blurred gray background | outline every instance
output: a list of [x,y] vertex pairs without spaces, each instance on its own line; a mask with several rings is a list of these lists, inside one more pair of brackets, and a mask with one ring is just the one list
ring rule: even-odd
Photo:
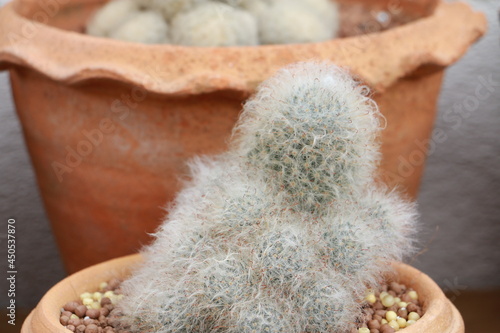
[[[422,253],[411,260],[412,264],[428,274],[445,289],[458,296],[461,290],[500,288],[500,137],[500,31],[497,19],[499,0],[468,0],[475,8],[487,14],[490,26],[488,34],[477,44],[455,65],[448,69],[439,103],[439,115],[435,126],[445,131],[448,140],[436,146],[428,160],[419,198],[419,209],[421,213],[420,238]],[[0,271],[6,272],[6,254],[5,235],[7,218],[16,218],[17,256],[18,273],[16,302],[18,307],[32,308],[52,285],[64,277],[64,273],[59,256],[41,201],[28,155],[24,144],[20,125],[14,110],[7,73],[1,72],[0,77],[0,215],[1,222],[0,239]],[[496,81],[495,91],[472,111],[457,113],[453,108],[456,104],[464,103],[469,95],[474,97],[477,86],[481,84],[481,76]],[[0,306],[6,306],[7,299],[5,290],[6,285],[4,281],[0,285]],[[0,0],[1,5],[8,0]]]

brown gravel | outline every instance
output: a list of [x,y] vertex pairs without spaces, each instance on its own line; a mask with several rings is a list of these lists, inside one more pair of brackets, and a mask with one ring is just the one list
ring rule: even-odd
[[[100,301],[101,308],[97,309],[87,308],[80,300],[69,302],[62,307],[60,318],[60,323],[69,330],[76,333],[129,333],[126,331],[118,328],[119,321],[119,312],[118,314],[111,299],[107,297],[103,297]],[[121,294],[119,288],[121,281],[114,278],[113,280],[109,281],[107,286],[99,291],[103,293],[107,291],[112,291],[117,295]]]

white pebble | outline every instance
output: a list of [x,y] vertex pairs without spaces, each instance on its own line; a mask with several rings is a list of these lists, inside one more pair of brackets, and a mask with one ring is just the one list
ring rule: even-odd
[[398,307],[401,308],[406,308],[408,304],[409,303],[403,302],[398,302]]
[[414,320],[408,320],[406,324],[406,328],[407,327],[414,324],[416,321]]
[[386,314],[386,318],[388,322],[395,320],[398,316],[397,316],[396,312],[392,311],[387,311]]
[[398,324],[395,320],[393,320],[391,321],[387,324],[395,330],[395,331],[399,331],[400,329],[399,325]]
[[92,302],[94,303],[90,304],[89,308],[94,309],[100,309],[101,307],[100,303],[98,302]]
[[374,304],[376,302],[376,298],[374,294],[373,293],[369,293],[365,298],[365,300],[372,304]]
[[386,307],[391,307],[395,302],[394,297],[390,295],[386,295],[382,300],[382,304]]
[[92,294],[88,292],[85,292],[80,295],[80,299],[83,300],[85,298],[91,298],[92,296]]
[[405,319],[401,317],[397,317],[396,321],[398,324],[400,328],[402,328],[406,327],[407,322],[406,319]]
[[91,298],[86,298],[82,299],[83,306],[84,305],[88,306],[87,307],[91,305],[93,302],[94,304],[94,300]]
[[418,313],[414,312],[410,312],[408,315],[408,320],[412,320],[416,321],[420,319],[420,317]]
[[102,293],[98,292],[94,292],[92,295],[92,298],[97,301],[100,301],[102,297]]

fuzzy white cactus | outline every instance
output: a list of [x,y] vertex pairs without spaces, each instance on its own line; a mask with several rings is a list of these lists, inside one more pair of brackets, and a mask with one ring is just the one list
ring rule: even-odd
[[[335,37],[339,27],[338,7],[331,0],[159,0],[112,0],[102,7],[87,24],[87,33],[91,35],[145,43],[171,43],[189,46],[240,46],[264,44],[303,43],[324,41]],[[159,38],[171,23],[168,37]],[[162,16],[163,20],[153,17],[151,10]]]
[[183,13],[179,13],[172,21],[171,36],[173,43],[182,45],[195,46],[226,46],[249,45],[258,45],[257,23],[253,16],[244,11],[222,3],[214,2],[206,2],[195,7],[191,10]]
[[319,42],[334,38],[336,36],[339,26],[338,10],[336,5],[332,2],[328,0],[254,0],[241,4],[256,16],[259,26],[259,36],[261,44],[279,44],[298,43]]
[[87,25],[86,30],[87,34],[100,37],[108,37],[117,28],[131,17],[138,13],[139,5],[136,0],[115,0],[107,3],[96,12]]
[[156,12],[150,11],[137,12],[137,13],[126,20],[108,35],[114,39],[147,44],[160,44],[168,42],[168,26],[161,15]]
[[174,16],[182,12],[188,11],[196,5],[208,1],[206,0],[135,0],[139,2],[142,7],[147,9],[156,11],[162,14],[167,21],[173,20]]
[[156,241],[143,251],[145,262],[122,286],[126,295],[120,305],[125,315],[127,329],[136,332],[285,332],[290,333],[313,332],[349,332],[361,313],[360,302],[367,288],[375,287],[390,269],[389,261],[401,259],[404,253],[411,253],[415,219],[415,208],[375,181],[375,170],[379,157],[376,136],[380,129],[378,111],[373,101],[367,97],[368,90],[358,84],[342,69],[325,63],[299,63],[283,69],[260,86],[255,96],[245,104],[244,111],[236,129],[230,151],[215,158],[196,159],[190,164],[193,178],[179,194],[170,210],[169,216],[156,234]]

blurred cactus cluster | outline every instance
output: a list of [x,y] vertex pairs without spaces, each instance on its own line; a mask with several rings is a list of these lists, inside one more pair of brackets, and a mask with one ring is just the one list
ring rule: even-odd
[[190,46],[234,46],[318,42],[334,38],[339,28],[339,16],[336,4],[329,0],[160,0],[114,0],[109,2],[96,12],[87,25],[87,33],[94,36],[105,37],[121,40],[151,44],[167,43]]

